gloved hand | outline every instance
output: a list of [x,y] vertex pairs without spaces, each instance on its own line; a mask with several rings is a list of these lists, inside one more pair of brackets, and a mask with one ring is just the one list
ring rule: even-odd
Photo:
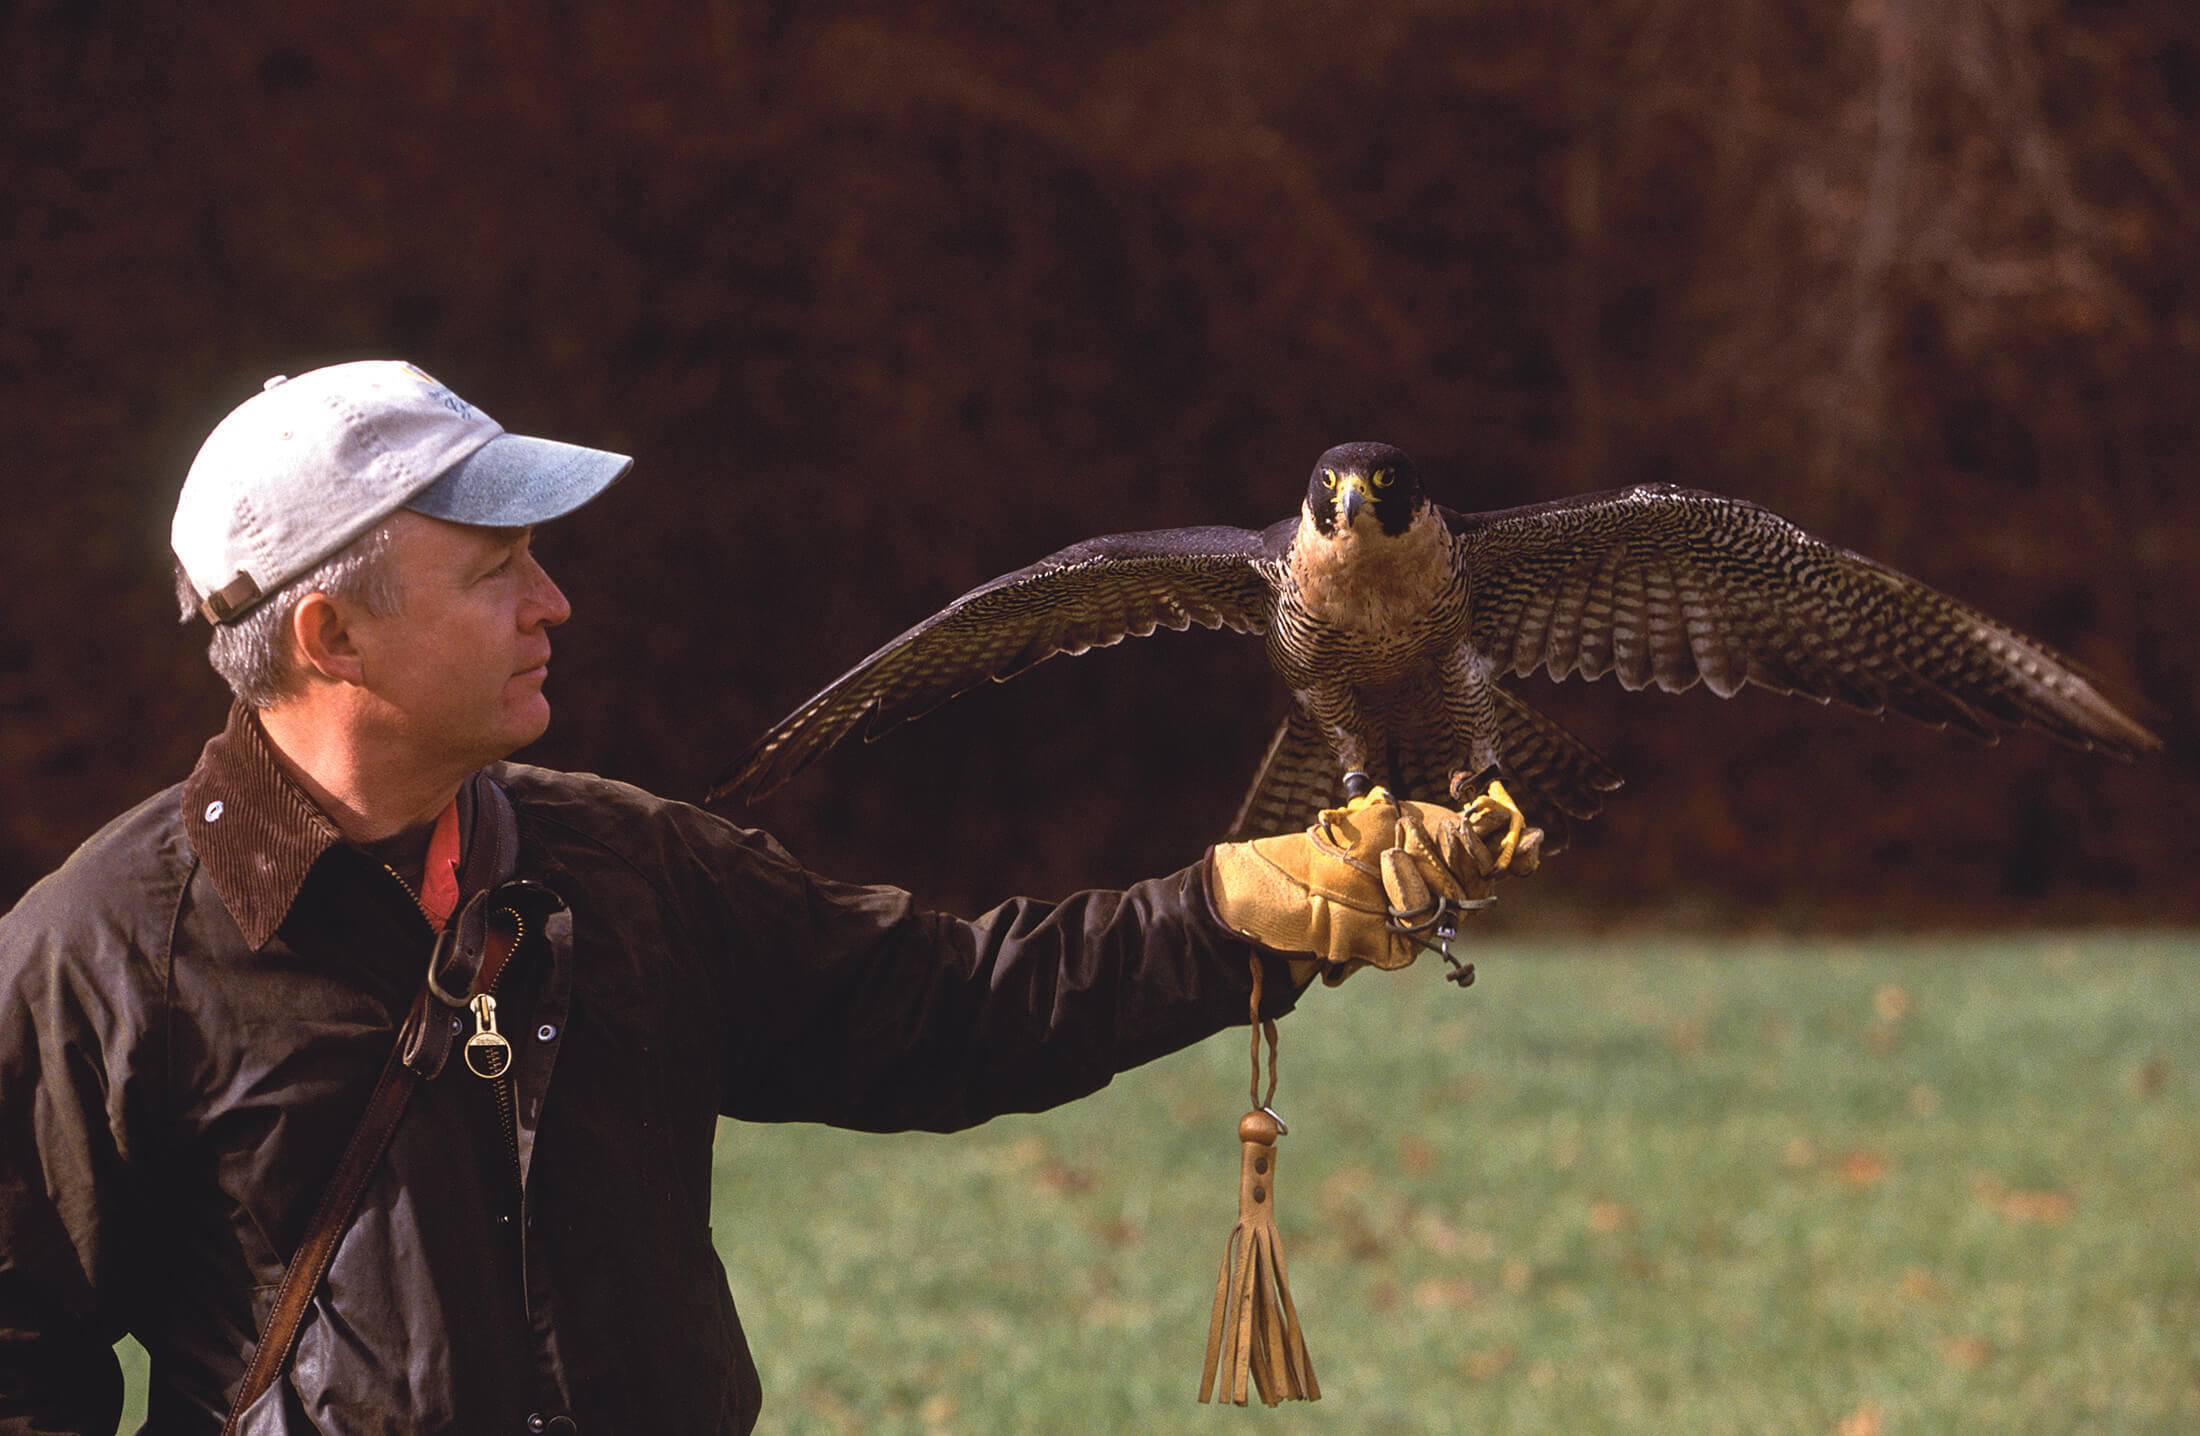
[[1380,787],[1340,809],[1326,810],[1307,832],[1218,845],[1210,853],[1209,884],[1214,909],[1226,924],[1267,948],[1312,954],[1291,964],[1294,979],[1302,986],[1316,973],[1333,986],[1365,965],[1391,970],[1410,965],[1423,949],[1440,952],[1459,969],[1447,946],[1459,916],[1493,902],[1495,878],[1503,874],[1526,875],[1538,866],[1544,833],[1528,827],[1510,849],[1486,839],[1511,835],[1516,809],[1494,782],[1490,793],[1462,811],[1417,801],[1398,802]]

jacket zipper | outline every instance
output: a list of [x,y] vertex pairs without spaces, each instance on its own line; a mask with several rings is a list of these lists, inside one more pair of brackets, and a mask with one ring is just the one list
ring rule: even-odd
[[429,923],[431,928],[436,926],[434,918],[428,911],[415,890],[394,868],[384,863],[384,869],[404,892],[413,905]]
[[[514,1191],[524,1199],[524,1179],[519,1147],[513,1070],[517,1065],[516,1057],[507,1072],[492,1080]],[[422,915],[433,927],[435,921],[411,885],[392,867],[385,863],[384,869],[405,893]],[[515,908],[505,907],[497,910],[512,921],[514,930],[511,952],[516,953],[526,937],[524,918]],[[487,990],[492,997],[503,979],[504,971],[501,967]]]
[[[507,1071],[493,1081],[515,1191],[524,1194],[524,1181],[518,1141],[514,1076],[518,1064],[516,1054]],[[511,919],[514,929],[511,951],[515,954],[525,939],[526,931],[523,916],[512,907],[499,908],[499,913]],[[493,997],[496,988],[501,985],[504,969],[500,968],[488,991]]]
[[[506,1073],[492,1080],[512,1179],[515,1191],[523,1192],[524,1186],[517,1131],[516,1100],[512,1071],[508,1069]],[[497,910],[513,922],[514,932],[511,952],[516,953],[526,936],[524,919],[516,909],[505,907]],[[410,884],[385,862],[384,868],[433,926],[433,919]],[[487,991],[493,996],[504,975],[501,967]]]

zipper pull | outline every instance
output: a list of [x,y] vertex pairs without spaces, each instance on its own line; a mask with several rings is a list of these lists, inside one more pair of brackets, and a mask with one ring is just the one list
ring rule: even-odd
[[463,1050],[464,1059],[470,1071],[485,1079],[493,1079],[502,1075],[510,1065],[512,1054],[510,1043],[497,1030],[496,999],[486,992],[471,998],[469,1005],[475,1016],[477,1030],[468,1040]]

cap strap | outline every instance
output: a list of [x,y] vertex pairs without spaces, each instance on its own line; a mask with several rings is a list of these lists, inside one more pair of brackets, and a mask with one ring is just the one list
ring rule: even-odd
[[240,571],[230,582],[206,597],[199,606],[199,611],[209,623],[217,625],[226,622],[239,614],[263,595],[257,584],[248,574]]

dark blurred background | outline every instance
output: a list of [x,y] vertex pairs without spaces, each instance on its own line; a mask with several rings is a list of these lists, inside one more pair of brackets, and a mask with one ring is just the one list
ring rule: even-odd
[[[694,797],[747,739],[876,645],[975,583],[1094,533],[1198,523],[1264,524],[1292,512],[1316,454],[1344,439],[1386,438],[1416,455],[1439,501],[1472,510],[1657,479],[1740,494],[1945,588],[2071,653],[2158,720],[2170,750],[2129,767],[2018,739],[1998,747],[1768,695],[1624,694],[1611,684],[1524,685],[1631,777],[1601,822],[1500,909],[1519,930],[1621,921],[1797,927],[2193,920],[2200,500],[2188,479],[2200,427],[2200,16],[2186,0],[1295,3],[540,4],[0,0],[0,443],[9,508],[0,530],[0,907],[116,811],[183,775],[226,707],[196,629],[176,626],[164,543],[174,493],[204,431],[270,374],[379,354],[413,358],[511,427],[635,452],[635,475],[539,546],[577,606],[551,677],[554,729],[528,756]],[[1190,861],[1227,822],[1283,702],[1252,641],[1199,632],[1057,662],[830,761],[748,812],[823,871],[900,882],[950,907],[1126,880]]]

